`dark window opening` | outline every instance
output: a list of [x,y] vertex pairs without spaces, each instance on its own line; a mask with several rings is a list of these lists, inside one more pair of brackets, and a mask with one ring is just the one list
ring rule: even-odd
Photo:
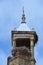
[[20,47],[25,46],[30,48],[30,40],[28,39],[17,39],[16,42],[16,47]]

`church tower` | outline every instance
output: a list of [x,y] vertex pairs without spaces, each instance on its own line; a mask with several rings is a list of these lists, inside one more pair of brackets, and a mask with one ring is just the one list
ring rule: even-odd
[[24,13],[24,9],[23,8],[22,20],[21,25],[16,29],[15,29],[11,32],[12,36],[12,52],[11,50],[12,56],[8,57],[8,58],[7,62],[8,60],[7,65],[35,65],[36,61],[34,55],[34,49],[36,42],[37,44],[38,38],[38,37],[36,33],[33,29],[33,27],[31,30],[29,29],[25,20],[26,18]]

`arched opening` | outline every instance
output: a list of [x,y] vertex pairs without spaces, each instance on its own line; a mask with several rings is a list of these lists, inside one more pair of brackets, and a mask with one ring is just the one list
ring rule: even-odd
[[30,39],[23,38],[21,39],[16,39],[16,47],[23,47],[24,46],[29,47],[30,50]]

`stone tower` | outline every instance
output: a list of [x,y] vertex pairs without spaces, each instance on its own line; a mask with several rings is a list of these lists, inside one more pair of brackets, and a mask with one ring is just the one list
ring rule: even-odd
[[12,52],[11,50],[12,56],[8,57],[7,64],[8,65],[35,65],[36,61],[34,55],[34,47],[38,40],[38,37],[36,33],[33,29],[33,28],[30,30],[27,25],[25,20],[26,18],[24,12],[24,8],[23,11],[22,20],[21,24],[18,29],[14,29],[12,32]]

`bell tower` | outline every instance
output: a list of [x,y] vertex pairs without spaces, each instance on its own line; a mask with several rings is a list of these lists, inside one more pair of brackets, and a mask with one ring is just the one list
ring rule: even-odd
[[33,29],[31,30],[29,29],[27,25],[25,20],[26,18],[24,12],[24,8],[23,10],[22,21],[20,27],[19,25],[18,29],[15,29],[11,32],[12,36],[12,52],[11,50],[12,56],[8,57],[8,58],[7,62],[8,60],[7,65],[35,65],[36,61],[34,55],[34,49],[36,42],[37,44],[38,38],[38,37],[36,33]]

